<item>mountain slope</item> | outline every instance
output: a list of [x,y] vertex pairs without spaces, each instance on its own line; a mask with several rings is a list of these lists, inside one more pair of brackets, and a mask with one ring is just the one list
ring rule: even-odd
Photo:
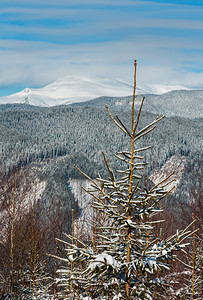
[[20,92],[9,96],[0,97],[0,104],[27,104],[39,106],[50,106],[65,105],[77,102],[86,101],[97,97],[104,96],[116,96],[120,95],[122,96],[131,95],[133,90],[132,86],[122,81],[118,80],[109,79],[83,78],[73,78],[75,77],[61,80],[58,80],[53,83],[46,86],[40,89],[31,89],[27,88]]
[[[11,105],[15,105],[15,108],[20,109],[30,109],[29,106],[47,107],[72,104],[75,105],[82,105],[95,106],[103,108],[108,104],[109,108],[115,110],[129,110],[132,97],[127,95],[132,95],[133,88],[131,85],[119,80],[115,80],[106,78],[88,78],[83,77],[79,78],[70,77],[60,80],[58,80],[40,89],[31,89],[27,88],[20,92],[9,96],[0,97],[0,110],[14,109]],[[144,110],[155,113],[164,114],[167,116],[179,116],[191,118],[203,117],[203,90],[189,90],[185,89],[179,90],[175,90],[162,94],[150,94],[138,88],[137,88],[136,93],[137,97],[136,98],[135,106],[139,108],[143,95],[145,98]]]
[[[196,118],[203,117],[203,90],[177,90],[175,91],[171,91],[167,93],[161,95],[145,94],[136,96],[135,106],[138,110],[144,95],[145,99],[145,103],[142,109],[156,114],[163,114],[167,116],[178,116],[190,118]],[[131,108],[131,104],[132,96],[126,97],[102,97],[85,102],[73,104],[76,106],[83,106],[87,105],[90,106],[94,106],[104,108],[106,103],[111,110],[122,110],[127,111]]]

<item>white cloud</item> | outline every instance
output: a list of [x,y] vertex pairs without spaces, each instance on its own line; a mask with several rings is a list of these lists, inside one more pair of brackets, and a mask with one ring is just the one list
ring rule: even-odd
[[[155,37],[148,37],[145,39],[135,37],[134,39],[120,41],[101,43],[66,45],[51,44],[51,43],[19,41],[0,41],[0,47],[7,50],[0,50],[0,63],[1,67],[0,76],[0,85],[22,82],[36,86],[40,86],[53,81],[60,77],[81,74],[93,75],[120,78],[128,82],[132,82],[133,64],[133,59],[138,58],[138,81],[139,85],[144,86],[157,83],[158,84],[182,85],[188,87],[200,87],[203,82],[202,73],[196,73],[193,71],[186,71],[188,60],[193,66],[193,63],[203,64],[203,59],[200,53],[192,57],[190,53],[185,53],[181,50],[187,45],[187,38],[181,41],[174,38],[169,39],[167,38],[161,40]],[[198,49],[201,45],[194,43],[194,45],[190,45],[191,50]]]
[[[56,2],[52,0],[38,0],[34,1],[12,0],[12,3],[19,5],[1,8],[0,17],[5,18],[4,23],[2,21],[0,34],[5,38],[0,40],[0,85],[11,85],[15,83],[24,83],[30,86],[40,86],[55,80],[60,77],[81,73],[92,75],[100,75],[123,79],[132,82],[133,60],[138,58],[138,80],[140,85],[155,84],[184,85],[188,87],[203,85],[202,73],[193,71],[203,64],[203,41],[200,36],[203,28],[203,23],[201,19],[202,7],[182,5],[176,5],[146,1],[80,0],[60,0]],[[129,5],[138,7],[134,10],[100,9],[98,4],[108,6]],[[46,21],[55,20],[61,20],[62,24],[55,25]],[[27,26],[18,23],[22,20],[28,22]],[[11,1],[1,0],[0,6]],[[83,8],[75,7],[80,4],[84,4]],[[148,9],[149,4],[154,10]]]

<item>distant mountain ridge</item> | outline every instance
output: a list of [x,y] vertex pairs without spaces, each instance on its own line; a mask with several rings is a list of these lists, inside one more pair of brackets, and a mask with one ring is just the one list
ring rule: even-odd
[[[145,97],[145,102],[143,108],[143,110],[151,112],[157,114],[163,114],[167,116],[179,116],[189,118],[203,118],[203,90],[177,90],[175,91],[171,91],[164,94],[159,95],[149,94],[145,94],[136,96],[135,106],[138,110],[143,97]],[[132,96],[126,97],[100,97],[87,102],[79,103],[74,104],[74,106],[97,106],[103,108],[106,103],[111,110],[122,110],[126,111],[131,108],[131,104]]]
[[[83,105],[102,107],[103,109],[106,103],[112,110],[129,110],[132,97],[133,86],[123,81],[105,78],[90,78],[84,77],[78,78],[70,77],[60,80],[58,80],[40,89],[32,89],[26,88],[22,91],[9,96],[0,97],[0,110],[27,109],[34,109],[35,106],[43,108],[64,105]],[[135,104],[138,109],[143,96],[145,96],[144,110],[155,113],[164,114],[167,116],[180,116],[190,118],[194,118],[203,117],[203,90],[190,90],[186,89],[178,90],[176,89],[182,87],[173,87],[177,90],[170,91],[162,94],[151,94],[137,87],[136,94],[137,95]],[[162,91],[163,89],[156,89]]]

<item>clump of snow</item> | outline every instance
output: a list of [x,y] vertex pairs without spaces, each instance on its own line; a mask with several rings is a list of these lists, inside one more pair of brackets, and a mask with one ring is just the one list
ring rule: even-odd
[[[143,259],[143,263],[145,267],[145,270],[149,272],[149,273],[153,273],[153,271],[151,270],[155,269],[153,270],[157,270],[158,266],[157,264],[157,260],[156,257],[146,257]],[[147,264],[149,267],[150,268],[147,268]]]
[[92,263],[90,263],[89,268],[90,269],[93,271],[96,267],[100,268],[103,264],[106,264],[110,266],[115,269],[116,268],[119,266],[119,263],[110,255],[105,252],[101,252],[103,253],[97,255]]
[[167,251],[166,250],[162,250],[162,256],[163,256],[167,255]]
[[122,299],[122,294],[120,293],[112,298],[114,299],[112,300],[118,300]]

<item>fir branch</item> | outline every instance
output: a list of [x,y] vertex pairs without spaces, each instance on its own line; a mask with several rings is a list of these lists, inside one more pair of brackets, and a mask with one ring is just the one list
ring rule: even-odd
[[107,105],[105,105],[105,106],[110,117],[117,127],[118,126],[125,134],[129,135],[128,132],[125,131],[123,127],[118,124],[112,116],[109,110]]
[[159,186],[166,181],[174,174],[175,174],[175,171],[173,171],[173,172],[169,174],[166,178],[161,181],[151,189],[149,193],[150,193]]
[[74,164],[74,168],[78,170],[81,174],[94,184],[96,187],[97,185],[94,180],[93,180],[83,172],[75,165]]
[[136,135],[135,139],[134,137],[134,142],[141,138],[142,137],[146,135],[152,131],[157,127],[155,125],[154,127],[143,133],[144,134]]
[[[143,136],[143,133],[146,133],[147,135],[148,131],[147,130],[155,124],[163,119],[165,116],[163,116],[159,118],[158,117],[151,123],[142,129],[136,134],[135,133],[135,138],[141,135]],[[155,128],[155,127],[156,126],[152,127]]]
[[128,130],[122,122],[118,116],[117,114],[116,117],[119,122],[124,129],[131,138],[132,138],[132,137]]
[[145,99],[145,97],[143,97],[139,110],[136,122],[135,121],[135,126],[133,131],[133,135],[135,135],[135,134],[139,121],[142,109]]

